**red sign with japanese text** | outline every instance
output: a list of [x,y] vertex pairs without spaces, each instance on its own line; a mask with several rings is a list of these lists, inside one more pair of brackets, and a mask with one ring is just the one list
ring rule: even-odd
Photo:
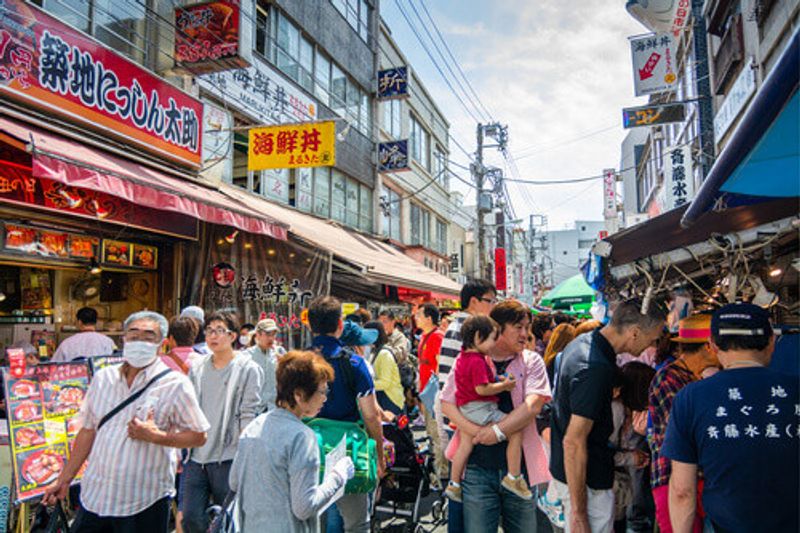
[[279,168],[289,168],[331,166],[335,165],[335,125],[333,121],[315,123],[271,126],[262,128],[249,129],[248,159],[248,170],[252,171]]
[[240,56],[240,22],[241,12],[239,2],[236,0],[208,2],[175,8],[175,57],[195,74],[201,74],[249,66],[249,62]]
[[[35,177],[20,169],[11,167],[0,163],[0,203],[6,202],[38,207],[86,218],[105,221],[193,239],[197,237],[197,220],[189,216],[137,205],[106,193],[73,187],[53,180]],[[86,255],[90,253],[84,244],[77,245],[73,239],[70,256],[87,258],[97,254]]]
[[57,20],[36,7],[21,0],[5,0],[0,15],[0,92],[29,104],[60,115],[85,126],[136,144],[141,148],[186,165],[197,167],[201,162],[201,137],[202,103],[126,58]]
[[507,290],[507,267],[506,252],[504,248],[495,248],[495,286],[498,291],[503,291]]

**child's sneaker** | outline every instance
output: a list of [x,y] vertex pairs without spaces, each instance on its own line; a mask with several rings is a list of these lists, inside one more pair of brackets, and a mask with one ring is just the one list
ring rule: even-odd
[[503,487],[510,491],[519,497],[526,500],[532,500],[533,495],[524,477],[520,476],[515,479],[510,476],[508,473],[503,479],[501,483]]
[[562,529],[565,527],[565,518],[563,509],[563,505],[560,499],[553,501],[549,500],[547,496],[547,491],[545,490],[540,493],[537,499],[537,506],[548,518],[553,525]]
[[445,495],[451,500],[461,503],[462,501],[462,487],[454,485],[451,481],[448,485],[445,491]]

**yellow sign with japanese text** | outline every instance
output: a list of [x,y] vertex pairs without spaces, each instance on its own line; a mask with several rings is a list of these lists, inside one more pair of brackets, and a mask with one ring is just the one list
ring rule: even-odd
[[248,159],[248,170],[252,171],[270,169],[327,166],[333,166],[335,162],[335,121],[315,123],[271,126],[262,128],[249,129]]

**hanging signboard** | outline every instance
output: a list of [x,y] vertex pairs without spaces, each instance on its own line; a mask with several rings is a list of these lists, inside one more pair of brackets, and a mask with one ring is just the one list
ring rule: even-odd
[[681,103],[671,103],[629,108],[623,108],[623,127],[626,129],[643,126],[651,126],[670,123],[681,122],[685,121],[685,104]]
[[199,74],[249,66],[249,62],[241,54],[247,47],[241,46],[242,36],[242,10],[238,0],[232,1],[214,1],[175,8],[175,58],[194,74]]
[[630,38],[633,67],[635,96],[643,96],[675,89],[677,78],[675,72],[676,68],[674,64],[677,47],[677,41],[668,33]]
[[379,172],[393,172],[410,170],[410,165],[408,153],[408,140],[399,140],[401,141],[384,142],[379,144]]
[[109,49],[23,0],[5,0],[0,15],[0,93],[59,115],[87,127],[136,144],[141,148],[186,165],[197,167],[201,160],[200,122],[202,117],[202,103],[121,55]]
[[396,98],[404,98],[409,96],[408,83],[408,67],[404,66],[382,70],[378,71],[378,83],[377,100],[386,100]]
[[[44,364],[26,367],[21,377],[12,376],[8,368],[3,369],[3,383],[6,401],[13,469],[13,480],[16,490],[16,503],[31,500],[42,495],[47,485],[55,481],[67,462],[74,439],[80,429],[77,415],[89,385],[89,370],[86,362]],[[73,484],[80,480],[82,471],[73,479]]]
[[207,74],[197,78],[201,89],[223,101],[228,105],[251,119],[258,124],[275,124],[312,121],[317,118],[317,106],[314,100],[306,96],[304,92],[288,82],[266,62],[253,55],[251,67]]
[[653,32],[668,32],[678,38],[691,17],[691,0],[628,0],[625,7],[633,17]]
[[[0,162],[0,203],[6,202],[56,212],[60,215],[67,213],[75,216],[149,230],[156,232],[196,239],[198,228],[197,220],[187,215],[142,206],[103,192],[69,186],[57,181],[31,176],[29,170],[21,171]],[[77,242],[73,240],[70,254],[77,250]],[[91,257],[84,254],[79,257]]]
[[752,60],[746,62],[744,67],[732,86],[725,99],[714,118],[714,126],[715,142],[720,144],[720,142],[742,111],[756,90],[755,69],[751,68]]
[[612,218],[616,218],[617,214],[616,195],[616,171],[613,169],[606,169],[603,171],[604,191],[604,218],[608,219]]
[[498,291],[503,291],[507,290],[507,273],[506,252],[504,248],[496,248],[494,256],[495,278],[495,286]]
[[254,171],[267,169],[330,166],[335,165],[335,121],[313,123],[271,126],[263,128],[253,128],[249,130],[248,157],[248,170]]
[[683,145],[667,149],[665,153],[664,184],[664,210],[668,211],[686,204],[694,198],[694,186],[693,163],[691,145]]
[[203,141],[202,145],[203,151],[203,166],[200,174],[205,178],[217,182],[232,182],[233,168],[233,148],[234,142],[233,129],[234,123],[232,113],[204,99],[203,124]]

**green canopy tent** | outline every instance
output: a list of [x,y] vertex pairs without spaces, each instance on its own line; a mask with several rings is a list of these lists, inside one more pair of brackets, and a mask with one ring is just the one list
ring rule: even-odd
[[540,302],[541,306],[548,307],[554,310],[584,312],[588,313],[592,304],[595,300],[595,292],[586,282],[580,273],[560,283],[544,296]]

